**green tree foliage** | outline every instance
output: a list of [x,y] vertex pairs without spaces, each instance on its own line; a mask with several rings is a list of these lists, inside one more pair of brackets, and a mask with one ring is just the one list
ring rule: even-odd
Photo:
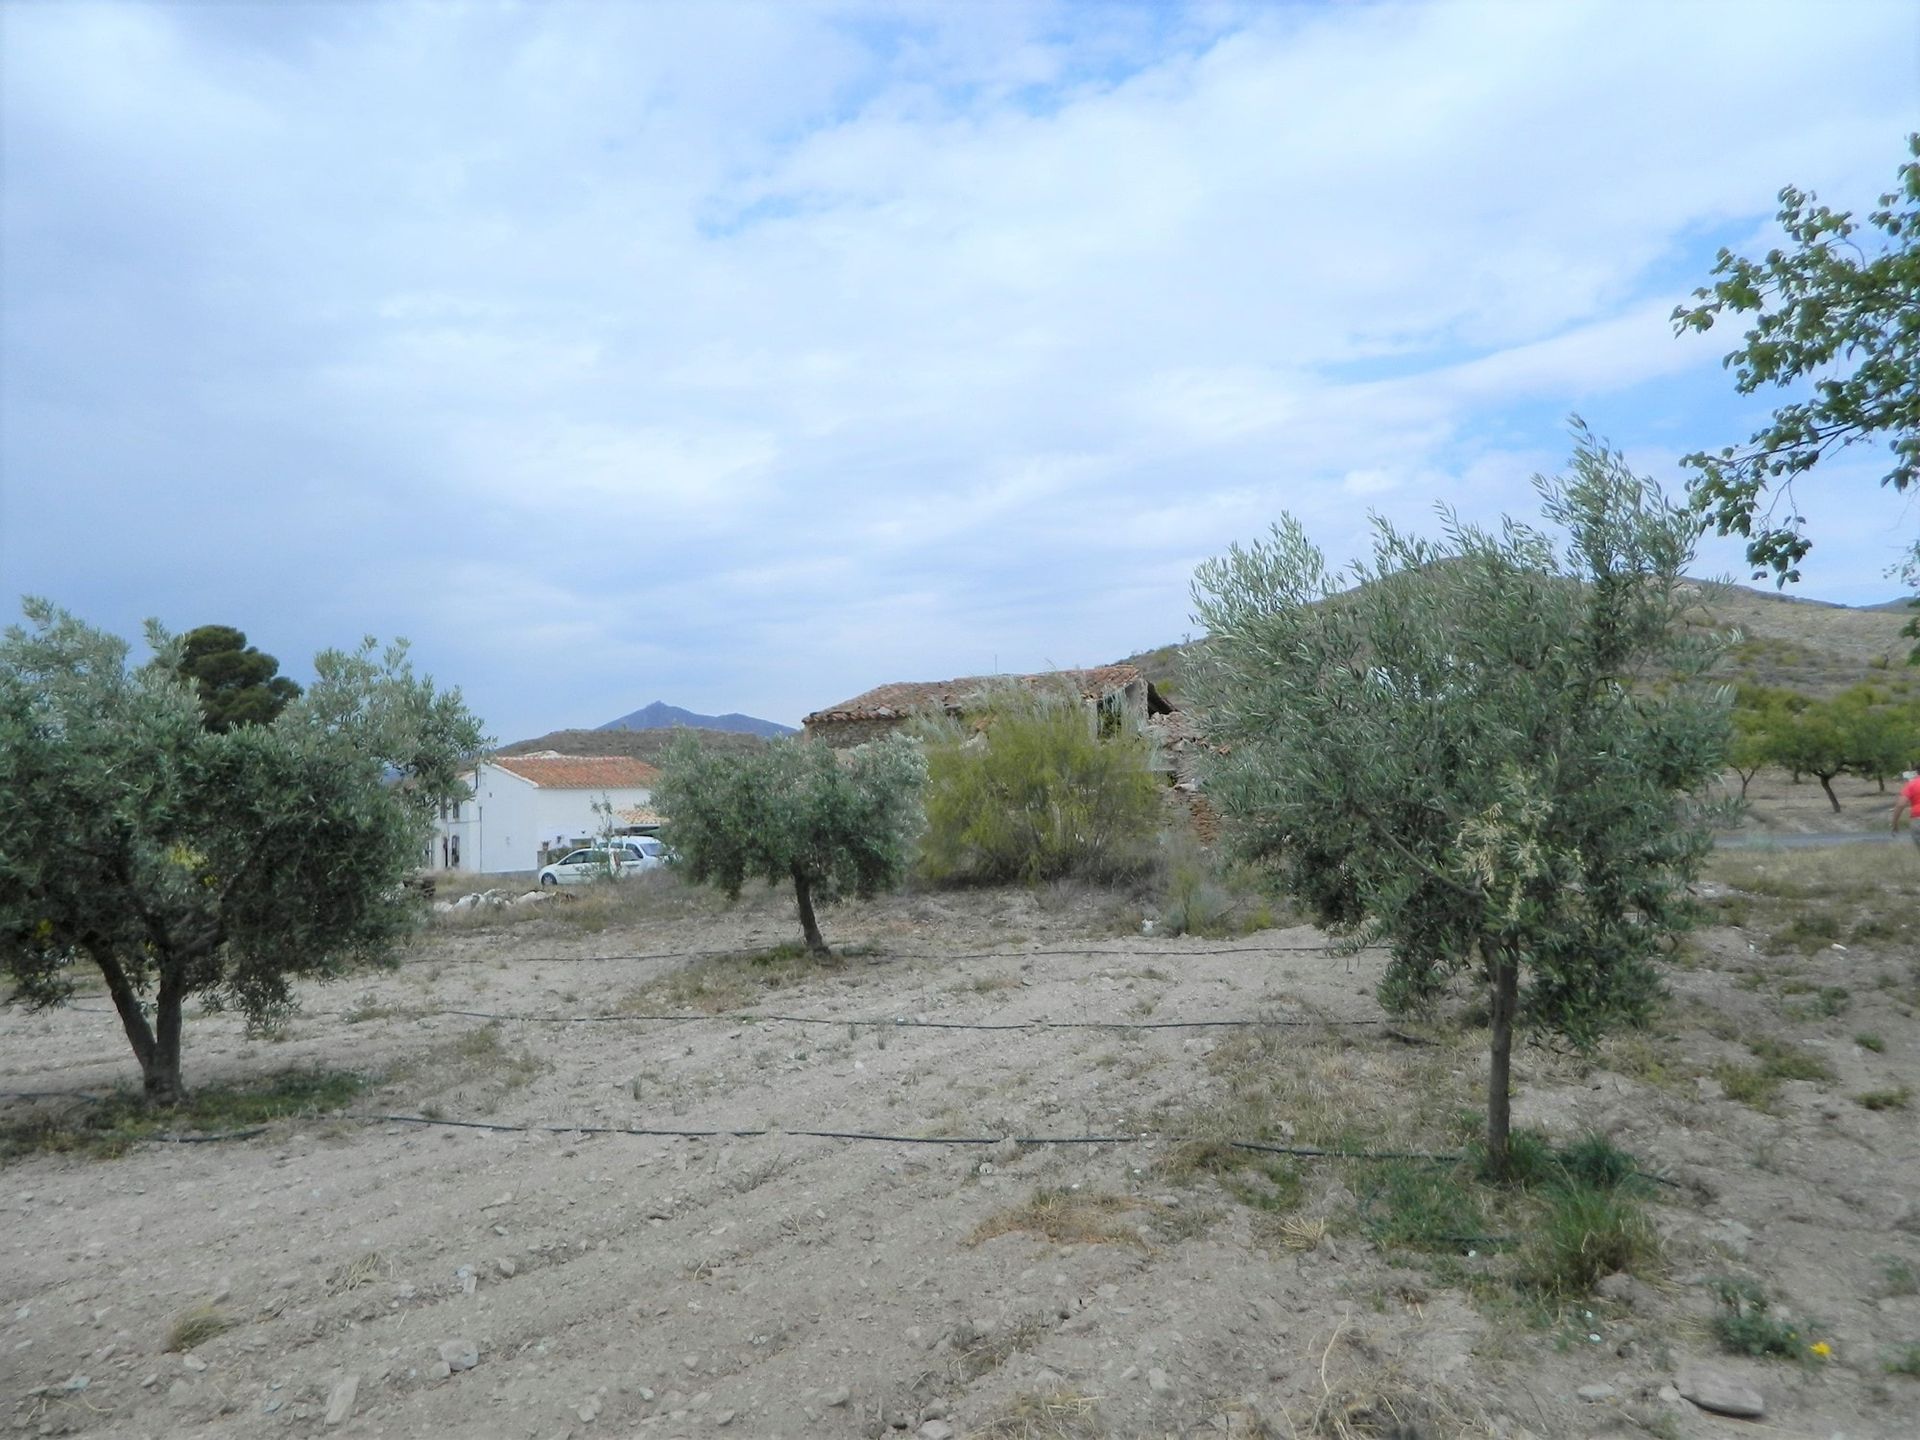
[[1811,774],[1819,781],[1835,813],[1842,809],[1831,782],[1849,769],[1851,741],[1842,716],[1831,701],[1809,703],[1776,716],[1770,726],[1770,754],[1774,763],[1798,776]]
[[1240,853],[1273,866],[1287,889],[1335,933],[1392,950],[1381,999],[1397,1009],[1431,996],[1455,973],[1476,966],[1490,990],[1492,1023],[1488,1102],[1489,1164],[1506,1169],[1511,1039],[1516,1018],[1589,1042],[1611,1024],[1643,1016],[1658,993],[1652,958],[1694,918],[1686,890],[1711,842],[1699,804],[1725,758],[1730,696],[1696,681],[1720,643],[1681,629],[1683,574],[1699,524],[1580,429],[1570,479],[1536,481],[1548,520],[1568,533],[1563,554],[1544,533],[1511,521],[1492,534],[1444,513],[1444,541],[1423,542],[1377,520],[1374,558],[1353,567],[1357,587],[1342,592],[1298,522],[1286,517],[1267,539],[1202,565],[1195,579],[1196,612],[1206,631],[1188,675],[1210,742],[1208,788]]
[[1911,700],[1874,685],[1857,685],[1827,701],[1775,700],[1764,722],[1762,747],[1768,763],[1818,779],[1835,813],[1842,809],[1831,782],[1847,772],[1877,781],[1883,793],[1887,778],[1920,763],[1920,709]]
[[[1739,347],[1725,358],[1741,395],[1812,379],[1811,396],[1782,406],[1745,444],[1686,456],[1682,463],[1698,471],[1692,497],[1722,533],[1748,537],[1747,557],[1759,577],[1771,570],[1782,584],[1799,576],[1798,565],[1810,547],[1791,496],[1792,481],[1834,450],[1878,436],[1888,437],[1895,463],[1882,482],[1903,491],[1920,475],[1920,133],[1907,137],[1911,160],[1899,170],[1899,185],[1868,218],[1880,237],[1870,243],[1849,212],[1835,212],[1791,185],[1780,192],[1779,222],[1792,244],[1754,260],[1720,250],[1711,286],[1695,291],[1696,305],[1677,307],[1672,318],[1677,331],[1707,331],[1726,313],[1755,316]],[[1782,484],[1788,513],[1760,512],[1761,499],[1776,481]]]
[[1920,762],[1920,717],[1911,701],[1904,701],[1881,687],[1863,683],[1833,698],[1848,757],[1847,768],[1860,777],[1875,780],[1881,793],[1885,793],[1887,779]]
[[1073,690],[1032,689],[1012,686],[988,697],[975,719],[984,722],[979,729],[945,716],[919,718],[916,727],[928,744],[927,834],[922,844],[922,866],[929,878],[941,882],[1043,881],[1073,875],[1106,880],[1140,867],[1161,820],[1160,785],[1150,768],[1151,746],[1145,736],[1123,723],[1106,723]]
[[249,645],[245,633],[229,626],[209,625],[189,630],[181,639],[180,673],[196,684],[208,729],[223,733],[238,726],[269,723],[302,692],[298,683],[278,674],[278,659]]
[[0,637],[0,921],[0,966],[31,1006],[56,1005],[70,997],[77,966],[92,965],[102,973],[153,1102],[181,1099],[181,1030],[185,999],[239,1009],[252,1024],[269,1023],[291,1007],[293,977],[332,978],[355,964],[384,959],[415,918],[399,884],[419,856],[434,806],[457,792],[459,767],[483,742],[460,697],[412,674],[403,645],[319,655],[314,686],[270,723],[209,731],[194,686],[182,673],[182,645],[150,623],[151,663],[130,669],[128,645],[41,600],[28,600],[26,620]]
[[676,866],[693,882],[713,884],[734,899],[748,877],[792,884],[805,943],[816,954],[831,955],[816,923],[815,904],[831,904],[849,894],[865,899],[903,879],[921,822],[925,764],[918,745],[902,735],[846,751],[798,738],[775,740],[750,752],[723,753],[707,750],[691,737],[681,737],[664,753],[653,800],[667,818],[661,837],[676,855]]
[[1760,769],[1778,763],[1778,733],[1807,702],[1792,692],[1772,687],[1742,685],[1737,687],[1727,765],[1739,777],[1741,799],[1745,799],[1749,785]]

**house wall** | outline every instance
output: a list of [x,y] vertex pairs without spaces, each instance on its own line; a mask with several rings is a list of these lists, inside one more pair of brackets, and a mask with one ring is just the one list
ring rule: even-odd
[[818,740],[835,748],[850,748],[888,735],[905,722],[900,718],[820,722],[806,727],[804,733],[808,739]]
[[600,832],[604,821],[594,810],[595,802],[617,809],[650,805],[651,791],[646,787],[623,787],[610,789],[552,788],[538,786],[496,766],[484,765],[467,777],[473,795],[438,821],[423,862],[428,870],[493,874],[536,870],[541,844],[564,843]]
[[[805,727],[804,735],[837,748],[848,748],[884,737],[905,723],[905,717],[820,721]],[[1106,693],[1097,706],[1092,700],[1085,701],[1090,716],[1096,721],[1100,708],[1112,706],[1135,729],[1144,728],[1148,718],[1148,685],[1143,678]]]

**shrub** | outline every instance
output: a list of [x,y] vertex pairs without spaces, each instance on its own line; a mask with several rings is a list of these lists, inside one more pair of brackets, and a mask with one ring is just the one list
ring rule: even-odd
[[1107,881],[1139,873],[1147,863],[1149,843],[1160,818],[1159,783],[1149,767],[1150,747],[1146,738],[1121,726],[1103,739],[1086,705],[1071,691],[1007,690],[990,698],[978,733],[946,717],[923,718],[916,727],[927,743],[927,829],[922,848],[922,871],[935,882],[1045,881],[1070,876]]
[[1799,1328],[1771,1313],[1770,1302],[1762,1290],[1751,1281],[1721,1278],[1714,1287],[1719,1306],[1712,1323],[1713,1332],[1725,1350],[1734,1354],[1755,1357],[1777,1356],[1799,1359],[1807,1354],[1808,1343]]
[[1659,1252],[1658,1236],[1635,1197],[1625,1189],[1570,1182],[1551,1190],[1522,1255],[1521,1278],[1529,1288],[1549,1296],[1568,1297],[1588,1294],[1598,1280],[1617,1271],[1638,1271]]

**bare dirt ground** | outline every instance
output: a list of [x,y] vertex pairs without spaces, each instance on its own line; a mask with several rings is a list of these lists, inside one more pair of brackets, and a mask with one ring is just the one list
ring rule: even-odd
[[[244,1081],[290,1067],[349,1068],[379,1078],[339,1115],[278,1122],[249,1139],[136,1145],[114,1158],[32,1151],[0,1168],[0,1416],[24,1434],[123,1436],[1290,1436],[1913,1436],[1920,1432],[1920,1380],[1887,1369],[1920,1340],[1920,1141],[1900,1087],[1920,1082],[1920,951],[1911,928],[1920,864],[1905,845],[1834,871],[1796,855],[1730,861],[1708,892],[1722,920],[1683,951],[1661,1025],[1608,1043],[1592,1060],[1535,1047],[1517,1058],[1516,1119],[1563,1142],[1599,1130],[1665,1178],[1651,1206],[1663,1253],[1638,1282],[1615,1277],[1601,1297],[1549,1304],[1522,1299],[1499,1234],[1413,1248],[1382,1238],[1381,1161],[1294,1159],[1263,1178],[1212,1169],[1166,1140],[948,1145],[801,1137],[799,1129],[983,1138],[1226,1134],[1267,1108],[1267,1136],[1368,1145],[1459,1143],[1480,1100],[1484,1033],[1456,1022],[1385,1026],[1372,996],[1380,957],[1332,958],[1303,926],[1220,941],[1142,937],[1136,901],[1076,890],[907,895],[831,913],[829,938],[858,952],[833,969],[715,957],[789,939],[790,906],[764,893],[724,911],[664,876],[606,906],[584,901],[535,918],[441,922],[398,969],[313,991],[284,1035],[251,1039],[226,1015],[189,1020],[189,1084]],[[80,1113],[86,1101],[17,1092],[105,1092],[133,1067],[103,998],[52,1014],[0,1011],[0,1127]],[[1804,1361],[1731,1358],[1710,1337],[1716,1279],[1748,1279],[1833,1353]],[[1671,1388],[1698,1361],[1760,1392],[1760,1424],[1709,1415]],[[1831,1078],[1767,1080],[1755,1044],[1788,1042]],[[166,1350],[170,1329],[202,1305],[232,1324],[188,1351]],[[1065,1028],[1063,1023],[1256,1020],[1269,1028]],[[570,1127],[773,1131],[691,1140]],[[901,1021],[1047,1025],[989,1031]],[[497,1131],[372,1116],[529,1127]]]
[[[1842,808],[1836,812],[1815,778],[1807,777],[1796,783],[1787,771],[1763,770],[1748,784],[1746,813],[1735,833],[1745,839],[1776,835],[1887,832],[1901,781],[1891,778],[1884,793],[1875,781],[1844,775],[1833,780],[1833,788]],[[1739,794],[1738,777],[1731,777],[1725,787],[1730,796]]]

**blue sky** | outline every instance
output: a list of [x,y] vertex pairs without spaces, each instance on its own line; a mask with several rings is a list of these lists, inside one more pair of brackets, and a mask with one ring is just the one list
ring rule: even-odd
[[[1439,501],[1474,519],[1533,512],[1530,476],[1564,464],[1571,411],[1675,489],[1680,454],[1745,438],[1769,406],[1735,397],[1720,364],[1733,334],[1675,339],[1667,317],[1726,245],[1764,248],[1782,184],[1861,211],[1891,182],[1920,116],[1920,7],[1899,3],[1295,4],[226,4],[0,5],[0,591],[45,594],[100,626],[237,624],[299,679],[319,647],[399,634],[507,740],[606,720],[654,699],[787,721],[882,681],[1103,662],[1187,633],[1193,566],[1292,510],[1335,558],[1363,550],[1368,510],[1419,526]],[[1799,594],[1855,604],[1894,596],[1886,571],[1920,531],[1913,501],[1879,489],[1880,456],[1859,450],[1820,469],[1799,497],[1816,541]],[[1744,574],[1735,545],[1712,542],[1698,569]]]

